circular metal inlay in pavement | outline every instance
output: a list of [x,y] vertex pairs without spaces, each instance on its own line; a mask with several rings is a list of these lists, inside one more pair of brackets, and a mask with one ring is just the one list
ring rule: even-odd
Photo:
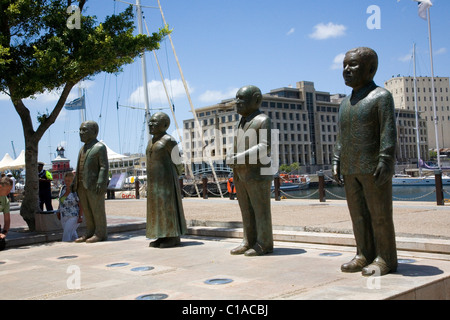
[[135,272],[148,271],[152,270],[155,268],[151,266],[144,266],[142,267],[136,267],[131,269],[131,271]]
[[111,264],[108,264],[107,267],[121,267],[129,265],[129,263],[115,263]]
[[210,285],[220,285],[230,283],[234,280],[231,279],[221,278],[213,278],[215,279],[210,279],[205,281],[204,283]]
[[398,259],[398,263],[407,264],[416,262],[416,260],[412,259]]
[[331,252],[327,252],[325,253],[321,253],[320,256],[325,256],[330,257],[341,256],[342,254],[343,253]]
[[63,256],[56,258],[61,260],[72,259],[79,257],[75,255],[72,255],[68,256]]
[[137,297],[136,300],[162,300],[168,298],[168,296],[167,294],[163,294],[160,293],[156,294],[148,294],[142,295]]

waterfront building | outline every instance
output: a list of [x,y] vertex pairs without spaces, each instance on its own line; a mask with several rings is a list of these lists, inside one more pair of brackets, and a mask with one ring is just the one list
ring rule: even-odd
[[73,169],[70,165],[70,160],[66,158],[64,153],[65,151],[64,147],[60,146],[58,146],[56,150],[57,151],[57,155],[55,159],[51,161],[52,163],[51,171],[53,179],[53,184],[55,187],[59,187],[63,185],[64,183],[64,177],[65,173],[69,171],[73,171]]
[[[438,123],[437,130],[440,149],[446,149],[450,148],[450,89],[448,77],[434,77],[436,115],[436,119]],[[432,77],[416,77],[417,81],[417,99],[418,111],[425,122],[427,127],[427,141],[429,148],[436,149],[436,137],[435,122],[432,95]],[[391,92],[394,98],[396,108],[407,110],[415,111],[414,77],[406,76],[398,76],[392,78],[385,82],[385,88]]]

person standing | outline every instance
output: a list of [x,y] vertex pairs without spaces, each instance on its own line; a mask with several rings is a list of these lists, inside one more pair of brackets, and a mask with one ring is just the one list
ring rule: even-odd
[[10,192],[12,187],[13,181],[7,177],[2,177],[0,180],[0,212],[3,212],[4,222],[3,229],[0,228],[0,251],[4,249],[6,244],[5,240],[10,227],[11,220],[10,215],[10,204],[9,200],[7,196]]
[[15,196],[14,198],[15,190],[15,186],[16,180],[11,172],[9,172],[6,176],[12,180],[12,187],[10,192],[8,196],[10,200],[10,202],[15,202]]
[[41,211],[43,211],[43,207],[45,203],[46,209],[48,211],[53,211],[52,201],[51,188],[51,181],[53,180],[52,176],[50,172],[44,169],[44,163],[42,162],[38,162],[39,187],[39,206]]
[[93,121],[84,121],[80,127],[80,138],[84,145],[80,150],[78,158],[75,177],[72,190],[78,194],[86,222],[86,234],[75,240],[75,242],[83,242],[92,243],[107,240],[107,225],[105,207],[105,195],[108,183],[108,163],[107,150],[105,145],[97,140],[99,128],[97,123]]
[[341,272],[361,272],[365,277],[374,274],[383,275],[397,270],[397,256],[393,218],[392,195],[392,177],[394,173],[395,155],[397,136],[393,98],[389,91],[376,85],[373,80],[378,66],[378,57],[375,51],[369,48],[361,47],[349,51],[345,54],[343,75],[346,85],[353,89],[352,94],[342,101],[339,111],[339,129],[332,162],[332,172],[335,180],[340,184],[344,183],[348,207],[351,216],[357,249],[356,256],[349,262],[341,265]]
[[79,199],[77,193],[72,191],[72,185],[74,178],[73,172],[66,172],[64,176],[64,185],[61,190],[59,196],[59,204],[57,212],[58,219],[60,219],[63,230],[63,234],[62,239],[63,242],[68,242],[76,240],[79,237],[76,230],[82,221],[83,212],[79,204]]

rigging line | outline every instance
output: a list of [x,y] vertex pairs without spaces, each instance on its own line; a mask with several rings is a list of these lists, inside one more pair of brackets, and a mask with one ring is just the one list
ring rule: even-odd
[[98,119],[98,121],[99,125],[103,125],[101,123],[102,118],[102,114],[104,102],[105,91],[106,83],[106,79],[108,74],[105,73],[105,77],[103,89],[102,94],[102,98],[101,102],[100,113]]
[[118,105],[119,105],[117,89],[117,73],[115,76],[116,94],[116,111],[118,127],[117,133],[118,131],[119,147],[119,152],[122,153],[121,139],[120,132],[120,124],[119,109]]
[[[204,139],[202,129],[193,105],[192,101],[187,84],[178,59],[170,33],[168,35],[171,44],[175,59],[177,63],[180,73],[185,89],[187,97],[191,107],[191,110],[194,116],[195,122],[197,126],[199,135],[201,138],[201,143],[204,144]],[[218,179],[210,156],[208,156],[208,161],[211,168],[211,170],[215,179],[221,198],[223,198],[223,195],[221,190],[219,181]],[[162,9],[160,2],[160,0],[158,0],[158,3],[161,14],[162,17],[165,25],[167,25]]]
[[[155,50],[153,50],[153,52],[158,68],[162,82],[166,95],[173,118],[175,123],[176,129],[182,148],[183,149],[184,149],[182,143],[183,139],[182,136],[182,132],[179,127],[178,124],[174,110],[173,104],[169,96],[165,82],[157,56]],[[187,168],[188,175],[192,175],[192,177],[194,177],[193,173],[192,173],[190,164],[188,164],[186,157],[186,152],[182,152],[181,156],[182,156],[183,161],[187,164],[186,168]],[[194,186],[196,191],[199,198],[201,197],[200,192],[196,183],[194,178]],[[150,34],[147,23],[145,19],[143,19],[148,35],[150,35]],[[218,185],[218,189],[220,190],[220,185]]]
[[[114,0],[115,3],[116,1],[124,3],[129,5],[136,6],[136,4],[121,0]],[[140,7],[145,8],[159,9],[158,7],[148,6],[140,5]]]
[[[177,122],[176,117],[173,106],[173,103],[170,98],[168,93],[164,77],[157,57],[156,52],[154,49],[153,52],[158,68],[162,82],[166,95],[172,115],[174,119],[175,125],[177,130],[176,130],[179,137],[179,141],[182,142],[182,135],[180,129],[178,125],[178,120]],[[148,26],[145,19],[144,18],[144,23],[146,27],[147,33],[150,34],[149,31]]]

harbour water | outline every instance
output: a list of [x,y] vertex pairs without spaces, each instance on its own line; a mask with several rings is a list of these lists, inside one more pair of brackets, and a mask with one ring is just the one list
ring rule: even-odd
[[[393,201],[415,201],[436,202],[436,197],[435,186],[393,186]],[[311,187],[305,190],[298,190],[285,192],[281,192],[281,196],[284,196],[289,199],[319,199],[318,187]],[[333,185],[327,185],[325,189],[326,190],[325,195],[326,199],[346,199],[344,187]],[[450,199],[450,186],[444,186],[444,199]]]

